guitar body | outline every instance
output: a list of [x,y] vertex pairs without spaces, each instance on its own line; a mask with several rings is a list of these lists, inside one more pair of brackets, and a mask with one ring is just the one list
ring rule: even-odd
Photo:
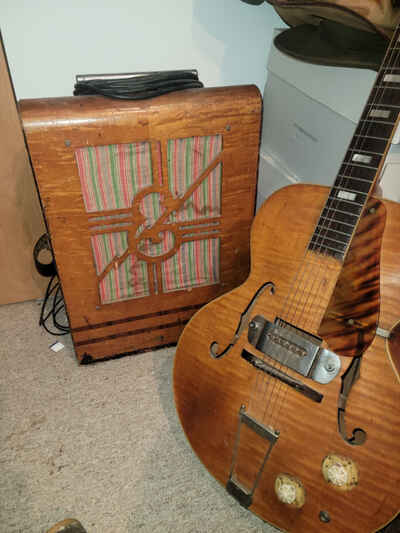
[[[366,441],[360,445],[351,445],[338,432],[338,401],[344,373],[356,354],[357,344],[350,334],[344,346],[339,339],[346,336],[346,323],[354,323],[346,307],[344,287],[348,286],[356,323],[368,318],[376,330],[380,302],[379,327],[390,331],[400,318],[400,206],[391,202],[379,201],[379,216],[360,223],[361,229],[355,237],[349,262],[343,266],[333,260],[321,267],[326,274],[318,283],[326,285],[327,298],[302,307],[301,321],[294,324],[324,338],[324,344],[339,355],[342,365],[339,373],[329,384],[321,384],[309,378],[296,375],[302,382],[324,396],[319,403],[256,368],[241,356],[244,349],[256,354],[257,350],[248,343],[248,327],[243,328],[235,343],[232,339],[241,317],[253,298],[250,320],[258,314],[272,323],[279,316],[293,287],[292,282],[302,263],[309,239],[328,194],[328,188],[308,185],[294,185],[278,191],[266,201],[254,220],[251,239],[251,273],[244,284],[202,308],[187,325],[178,343],[174,371],[174,387],[176,406],[185,433],[194,451],[212,475],[226,487],[235,457],[235,478],[240,486],[250,486],[259,475],[248,509],[259,517],[288,532],[303,533],[364,533],[376,531],[391,521],[400,509],[400,426],[399,422],[400,396],[398,343],[392,342],[389,350],[385,338],[366,333],[359,379],[352,388],[346,404],[346,425],[349,435],[355,427],[366,431]],[[334,484],[325,480],[321,464],[328,457],[339,457],[351,464],[351,482]],[[272,427],[279,436],[266,458],[269,442],[247,425],[243,425],[238,439],[239,414],[242,406],[263,427]],[[283,474],[301,487],[303,502],[283,501],[277,497],[276,479]],[[218,343],[219,353],[228,344],[234,345],[218,360],[210,355],[210,345]],[[325,319],[314,326],[314,316],[320,314],[320,305],[326,306]],[[265,290],[254,296],[265,282],[273,283],[275,291]],[[332,320],[338,314],[335,333]],[[380,273],[380,292],[375,281]],[[337,288],[329,292],[330,282]],[[396,327],[393,332],[400,335],[400,328]],[[363,263],[370,265],[363,271]]]

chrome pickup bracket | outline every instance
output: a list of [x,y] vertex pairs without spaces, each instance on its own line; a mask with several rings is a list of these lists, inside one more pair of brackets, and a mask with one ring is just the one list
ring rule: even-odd
[[258,314],[249,322],[248,335],[248,341],[258,350],[272,359],[306,377],[310,378],[319,383],[325,384],[331,382],[339,373],[341,366],[341,359],[333,352],[320,346],[323,340],[279,318],[275,319],[274,323],[268,321]]

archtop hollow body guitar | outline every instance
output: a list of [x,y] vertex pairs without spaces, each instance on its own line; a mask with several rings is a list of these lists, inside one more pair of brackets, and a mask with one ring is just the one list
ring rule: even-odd
[[321,186],[295,185],[279,190],[265,202],[254,220],[251,237],[251,272],[244,284],[202,308],[187,325],[179,341],[174,368],[175,402],[182,426],[193,449],[210,472],[240,504],[268,522],[286,531],[298,533],[364,533],[376,531],[393,520],[400,508],[400,315],[400,205],[375,198],[373,194],[398,118],[400,106],[400,32],[397,28],[333,186],[330,190]]

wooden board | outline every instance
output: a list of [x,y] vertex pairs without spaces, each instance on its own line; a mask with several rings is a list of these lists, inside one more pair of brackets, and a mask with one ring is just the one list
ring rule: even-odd
[[45,232],[45,228],[39,202],[17,109],[3,46],[0,41],[0,99],[1,103],[0,124],[1,137],[0,148],[1,167],[0,184],[0,247],[1,251],[0,272],[0,304],[5,304],[38,298],[43,296],[47,281],[37,273],[32,256],[33,247],[37,239]]
[[78,360],[86,362],[176,343],[184,325],[198,308],[213,298],[240,284],[247,276],[249,269],[249,233],[254,213],[261,110],[261,95],[254,86],[186,90],[143,101],[122,101],[93,96],[20,101],[21,114],[60,276]]

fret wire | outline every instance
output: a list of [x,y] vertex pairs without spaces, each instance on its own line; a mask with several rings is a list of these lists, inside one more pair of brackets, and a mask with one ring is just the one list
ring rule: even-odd
[[344,214],[344,215],[353,216],[357,218],[358,218],[359,214],[349,213],[349,212],[337,209],[334,207],[326,207],[323,209],[334,210],[335,213]]
[[367,135],[355,134],[354,133],[353,137],[357,137],[373,139],[377,140],[388,141],[389,137],[380,137]]
[[382,157],[383,153],[371,151],[361,149],[349,148],[348,151],[349,152],[364,153],[370,155],[376,155]]
[[[362,149],[365,143],[364,143],[359,139],[353,139],[352,143],[350,144],[354,144],[354,147],[349,148],[347,152],[358,152],[358,151],[377,155],[381,157],[384,155],[384,151],[380,152],[376,152]],[[382,141],[380,142],[385,142],[385,148],[386,146],[386,141]],[[365,138],[361,139],[365,142]]]
[[344,251],[342,250],[337,250],[337,249],[326,245],[313,243],[311,241],[311,245],[322,249],[322,248],[326,250],[331,250],[342,255],[343,255]]
[[347,162],[343,162],[342,165],[353,166],[361,168],[369,169],[374,170],[376,170],[380,167],[376,167],[368,165],[365,164],[365,165],[359,163],[355,163],[348,161]]
[[330,244],[323,243],[319,243],[313,240],[310,243],[312,247],[320,248],[318,249],[330,250],[334,251],[336,253],[344,253],[346,249],[348,243],[328,243]]
[[366,124],[358,124],[356,131],[363,136],[363,132],[371,133],[371,134],[379,136],[381,135],[388,136],[385,138],[389,138],[392,133],[395,124],[387,124],[385,125],[370,121]]
[[[364,206],[364,202],[362,203],[354,201],[347,200],[342,198],[334,197],[330,197],[333,199],[339,201],[348,203],[352,205]],[[365,194],[364,192],[363,194]],[[334,209],[333,207],[332,209]]]
[[[374,88],[374,89],[379,88],[379,89],[392,90],[399,90],[400,88],[400,87],[391,86],[387,85],[376,85]],[[395,82],[386,82],[389,84]]]
[[[347,207],[348,206],[340,206],[340,204],[336,204],[336,206],[330,205],[328,208],[328,202],[334,202],[332,201],[339,202],[344,201],[344,200],[332,195],[331,192],[326,203],[327,208],[332,209],[333,209],[338,212],[342,212],[344,214],[348,214]],[[340,207],[343,207],[343,210],[340,210]],[[354,207],[356,207],[353,202],[350,203],[353,203]],[[355,213],[350,213],[353,214]]]
[[395,123],[395,121],[388,121],[376,120],[372,118],[373,119],[360,119],[359,123],[360,122],[369,122],[373,124],[377,124],[394,125]]
[[[343,224],[352,228],[354,228],[354,224],[349,223],[336,220],[332,218],[321,215],[320,219],[325,219],[332,222]],[[354,216],[356,215],[351,215]]]
[[331,228],[326,228],[323,226],[319,226],[321,225],[317,224],[317,228],[319,228],[325,231],[332,231],[336,233],[341,233],[339,234],[343,235],[347,237],[350,237],[352,234],[352,232],[348,233],[335,229]]
[[[334,238],[333,238],[326,236],[316,236],[314,232],[314,234],[312,238],[313,240],[315,236],[316,239],[322,239],[330,241],[335,242],[342,245],[346,245],[348,241],[347,242],[343,242]],[[322,245],[324,244],[322,243],[321,243]]]
[[393,104],[377,103],[370,103],[368,102],[366,106],[367,108],[368,106],[375,107],[382,107],[400,109],[400,105]]
[[344,174],[338,174],[337,176],[344,179],[353,179],[366,183],[368,183],[372,184],[373,180],[374,179],[370,180],[366,178],[362,178],[353,176],[347,176]]
[[[334,189],[338,189],[343,191],[352,193],[359,194],[366,196],[369,194],[349,188],[345,187],[337,186],[339,185],[335,185],[331,188]],[[342,200],[342,198],[339,199]],[[363,205],[362,203],[361,205]],[[336,197],[335,198],[336,200]]]

